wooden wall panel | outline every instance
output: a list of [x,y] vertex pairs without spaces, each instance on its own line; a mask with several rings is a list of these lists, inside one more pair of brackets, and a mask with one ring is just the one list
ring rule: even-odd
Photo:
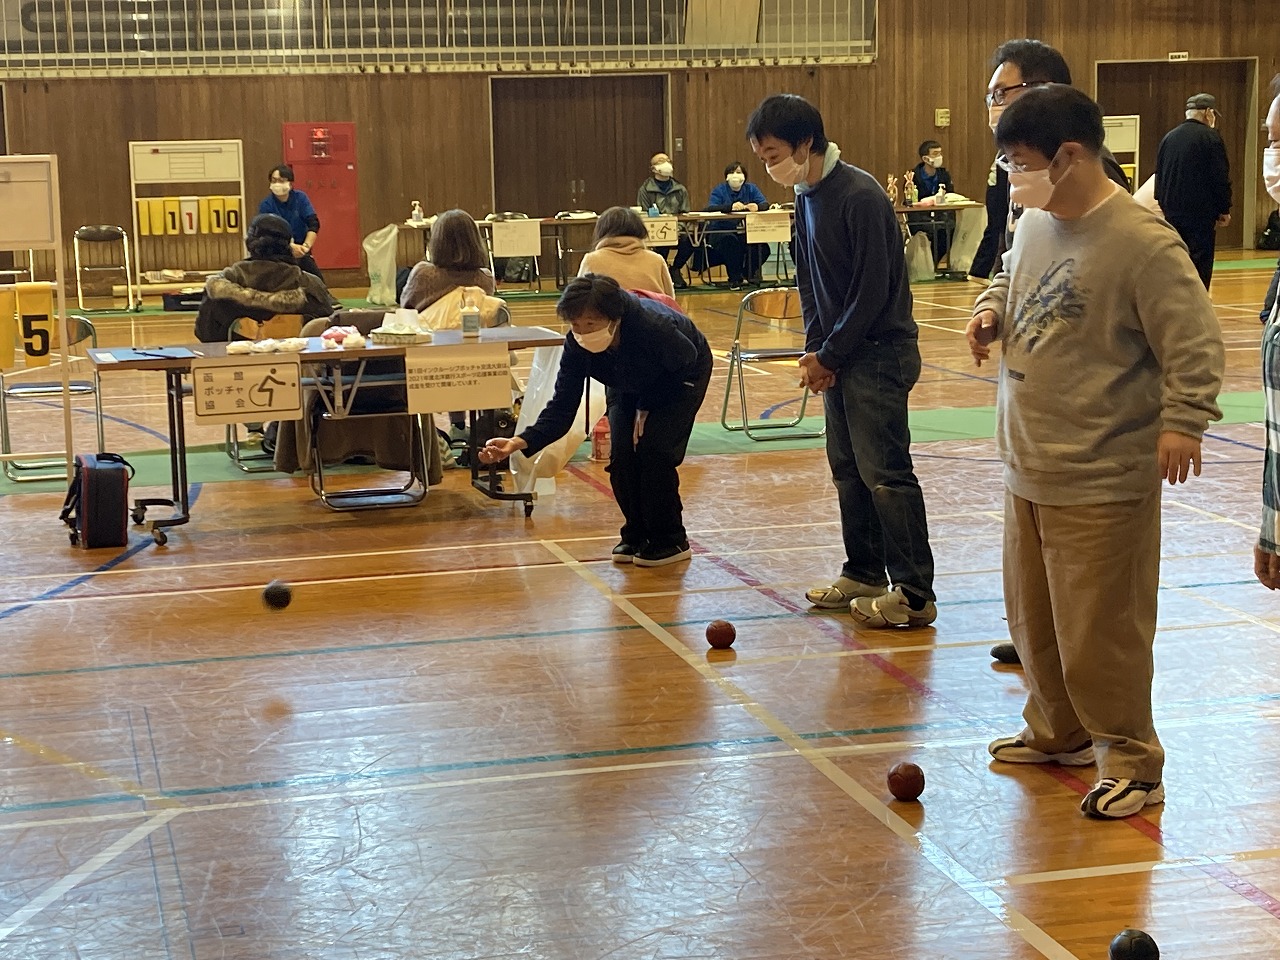
[[[1006,38],[1031,35],[1062,48],[1081,86],[1093,94],[1095,60],[1165,59],[1170,50],[1187,50],[1193,58],[1258,57],[1261,83],[1254,113],[1240,123],[1258,123],[1266,109],[1265,82],[1280,69],[1280,3],[1257,0],[1052,0],[886,0],[880,4],[879,59],[868,66],[687,69],[669,73],[671,135],[684,141],[684,151],[673,153],[677,174],[700,206],[730,160],[741,159],[772,201],[788,199],[751,158],[743,136],[745,119],[758,101],[772,92],[797,92],[815,99],[845,157],[882,179],[914,165],[917,144],[928,137],[940,140],[959,191],[981,198],[993,150],[983,101],[991,51]],[[282,121],[353,121],[358,124],[362,233],[405,217],[414,198],[430,211],[459,206],[479,215],[492,210],[489,78],[476,74],[435,75],[355,74],[347,76],[309,76],[10,81],[6,85],[10,148],[18,153],[57,152],[62,162],[66,229],[89,222],[129,223],[126,140],[235,136],[244,139],[251,210],[265,190],[266,172],[279,158]],[[932,113],[937,106],[951,109],[951,128],[935,130]],[[530,143],[530,163],[557,145]],[[1261,214],[1268,207],[1260,186],[1256,200]]]

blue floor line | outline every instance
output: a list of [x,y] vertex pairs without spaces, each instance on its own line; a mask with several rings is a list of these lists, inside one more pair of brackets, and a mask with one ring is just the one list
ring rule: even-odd
[[[110,570],[154,544],[149,534],[146,538],[131,546],[91,571],[79,575],[63,583],[50,588],[28,601],[23,602],[0,611],[0,622],[30,608],[40,602],[60,595],[92,579],[94,575]],[[196,483],[190,487],[189,504],[193,509],[203,485]]]

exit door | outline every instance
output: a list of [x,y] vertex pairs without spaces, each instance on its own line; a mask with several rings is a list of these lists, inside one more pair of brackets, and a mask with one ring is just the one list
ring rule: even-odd
[[356,155],[355,123],[283,123],[283,155],[285,163],[293,167],[295,175],[294,186],[308,195],[320,220],[320,229],[313,253],[316,264],[322,268],[361,268],[361,243]]

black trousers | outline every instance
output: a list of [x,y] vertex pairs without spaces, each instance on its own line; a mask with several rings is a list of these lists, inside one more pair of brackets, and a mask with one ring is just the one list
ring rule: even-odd
[[666,260],[671,250],[676,250],[675,261],[669,265],[672,271],[679,272],[693,256],[694,250],[692,242],[687,234],[680,232],[677,247],[654,247],[653,250]]
[[769,245],[760,243],[747,244],[745,232],[731,231],[716,231],[707,233],[707,243],[710,248],[709,267],[719,263],[724,265],[731,284],[740,284],[746,279],[756,277],[770,253]]
[[1172,214],[1166,211],[1164,216],[1185,242],[1189,250],[1192,262],[1206,289],[1210,288],[1216,239],[1216,218],[1210,218]]
[[297,265],[305,272],[324,280],[323,274],[310,253],[296,259]]
[[710,378],[710,368],[697,381],[683,384],[676,399],[662,408],[649,411],[640,441],[632,446],[638,395],[607,389],[606,408],[611,434],[611,455],[608,469],[613,493],[625,519],[620,532],[622,542],[640,549],[646,545],[658,549],[687,543],[687,536],[682,517],[683,504],[680,497],[678,468],[684,459],[696,416],[705,396]]
[[1000,237],[1005,228],[1008,210],[1008,190],[998,185],[987,186],[985,201],[987,216],[987,222],[985,230],[968,272],[969,276],[989,279],[997,266],[996,261]]

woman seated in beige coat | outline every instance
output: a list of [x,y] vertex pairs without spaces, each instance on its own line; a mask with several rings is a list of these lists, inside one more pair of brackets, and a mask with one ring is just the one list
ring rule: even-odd
[[624,290],[641,290],[660,293],[673,297],[675,293],[671,275],[666,260],[660,255],[646,248],[647,231],[642,217],[629,208],[616,206],[608,209],[598,218],[593,238],[593,250],[584,256],[578,276],[594,274],[610,277]]

